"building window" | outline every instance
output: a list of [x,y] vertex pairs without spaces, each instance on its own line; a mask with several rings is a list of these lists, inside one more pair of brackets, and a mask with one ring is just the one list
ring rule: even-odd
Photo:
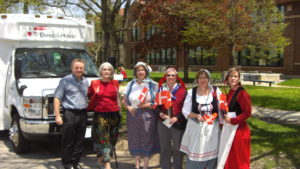
[[132,42],[137,41],[138,41],[138,28],[137,27],[133,27],[135,28],[131,29],[131,40]]
[[[278,67],[282,67],[283,65],[283,54],[276,54],[275,51],[266,51],[262,53],[261,51],[257,50],[256,52],[252,52],[249,50],[245,50],[238,52],[238,65],[245,66],[265,66]],[[257,56],[260,55],[261,57]]]
[[160,49],[154,50],[146,56],[146,59],[149,64],[160,65],[175,65],[176,63],[176,48],[168,48],[164,49]]
[[188,57],[188,64],[191,65],[215,65],[216,52],[214,50],[210,51],[211,50],[205,50],[204,48],[200,47],[196,47],[196,48],[189,50]]
[[283,17],[285,14],[285,9],[284,5],[279,5],[277,6],[278,10],[282,15]]
[[133,64],[133,65],[137,63],[137,57],[136,52],[134,48],[131,48],[131,64]]
[[145,34],[145,39],[149,40],[156,32],[157,30],[155,26],[152,26],[148,29],[147,30]]

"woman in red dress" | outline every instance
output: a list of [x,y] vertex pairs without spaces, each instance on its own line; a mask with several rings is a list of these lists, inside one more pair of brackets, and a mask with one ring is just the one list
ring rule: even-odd
[[226,169],[250,169],[250,130],[248,126],[246,121],[251,115],[251,99],[249,95],[244,88],[241,87],[240,80],[240,71],[235,68],[230,68],[225,78],[225,82],[229,85],[230,89],[229,94],[228,92],[227,97],[229,112],[236,112],[236,118],[231,118],[225,115],[225,122],[234,125],[238,125],[232,144],[227,160],[224,167]]

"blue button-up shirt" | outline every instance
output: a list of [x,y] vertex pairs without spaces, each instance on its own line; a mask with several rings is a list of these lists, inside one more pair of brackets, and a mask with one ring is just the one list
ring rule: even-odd
[[83,77],[80,81],[72,74],[71,74],[64,77],[60,80],[59,84],[54,93],[54,97],[58,98],[60,101],[63,108],[68,109],[86,109],[87,107],[88,98],[87,97],[87,93],[89,85],[87,79]]

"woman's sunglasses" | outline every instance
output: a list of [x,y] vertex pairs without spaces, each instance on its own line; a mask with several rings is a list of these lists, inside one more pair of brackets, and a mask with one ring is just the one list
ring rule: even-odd
[[177,76],[174,74],[169,74],[165,76],[169,77],[173,76],[172,77]]

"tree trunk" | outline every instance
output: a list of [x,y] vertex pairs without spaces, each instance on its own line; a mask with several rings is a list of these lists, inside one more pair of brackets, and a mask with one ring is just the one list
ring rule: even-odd
[[186,44],[184,44],[183,47],[184,61],[184,82],[187,83],[188,83],[188,49]]
[[119,55],[118,62],[119,64],[123,64],[126,65],[125,60],[126,53],[125,52],[125,48],[123,43],[120,43],[119,46]]
[[23,7],[23,14],[28,14],[29,12],[29,3],[28,2],[24,2]]
[[110,32],[108,32],[104,31],[104,34],[103,47],[102,60],[103,58],[102,62],[108,61],[109,57],[110,57],[110,53],[111,49],[110,42],[111,39]]
[[231,51],[230,61],[230,65],[231,67],[235,65],[234,60],[236,58],[235,55],[236,57],[235,44],[231,44],[230,43],[229,48]]

